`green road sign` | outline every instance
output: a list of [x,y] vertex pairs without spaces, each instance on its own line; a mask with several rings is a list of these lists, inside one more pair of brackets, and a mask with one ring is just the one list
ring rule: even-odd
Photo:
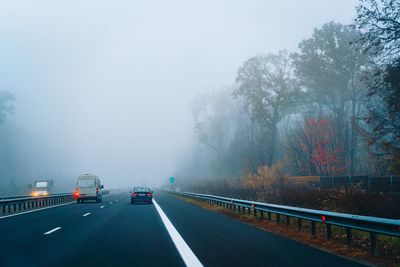
[[175,180],[175,177],[171,176],[170,179],[170,184],[174,184]]

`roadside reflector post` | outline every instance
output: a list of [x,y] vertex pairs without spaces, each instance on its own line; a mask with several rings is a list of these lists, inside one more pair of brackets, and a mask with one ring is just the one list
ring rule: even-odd
[[326,233],[328,241],[330,238],[331,240],[332,233],[332,229],[331,224],[326,224]]
[[302,220],[303,219],[299,218],[297,220],[297,225],[298,231],[301,231],[302,225]]
[[370,234],[370,240],[371,252],[375,253],[376,251],[376,234],[373,232],[368,233]]
[[314,237],[316,234],[316,222],[315,221],[311,221],[311,232]]
[[289,226],[290,224],[290,216],[287,215],[286,218],[286,226]]
[[348,246],[351,245],[352,241],[352,229],[348,227],[346,227],[346,242]]

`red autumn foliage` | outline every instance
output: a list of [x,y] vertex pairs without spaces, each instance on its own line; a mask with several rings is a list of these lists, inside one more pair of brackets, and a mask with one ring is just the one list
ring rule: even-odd
[[313,170],[319,175],[332,175],[343,174],[345,171],[345,163],[340,157],[343,150],[336,140],[335,136],[334,125],[331,120],[322,118],[308,118],[304,124],[304,134],[303,138],[299,139],[299,145],[302,149],[305,156],[305,160],[309,161],[307,165],[311,165]]

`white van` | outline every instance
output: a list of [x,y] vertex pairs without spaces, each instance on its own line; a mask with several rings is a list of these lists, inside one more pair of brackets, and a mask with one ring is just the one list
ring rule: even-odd
[[91,174],[83,174],[78,177],[76,190],[74,194],[74,198],[76,199],[78,203],[82,202],[85,200],[96,200],[96,202],[102,202],[102,190],[104,187],[101,183],[99,177],[95,175]]

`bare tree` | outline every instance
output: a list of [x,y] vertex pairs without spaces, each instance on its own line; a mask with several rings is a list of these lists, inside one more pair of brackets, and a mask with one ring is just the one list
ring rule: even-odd
[[359,30],[362,34],[360,40],[365,47],[366,50],[376,55],[376,59],[381,63],[390,64],[395,61],[392,60],[400,58],[400,0],[360,0],[360,4],[356,7],[357,15],[354,24],[355,28]]
[[238,71],[237,79],[236,80],[239,86],[234,94],[243,98],[250,113],[255,122],[259,124],[262,129],[265,129],[263,135],[270,137],[266,140],[268,150],[265,162],[266,166],[271,166],[274,161],[278,136],[277,124],[290,112],[295,102],[295,96],[297,92],[297,88],[294,84],[291,71],[291,59],[286,51],[281,51],[277,54],[258,55],[246,61]]

